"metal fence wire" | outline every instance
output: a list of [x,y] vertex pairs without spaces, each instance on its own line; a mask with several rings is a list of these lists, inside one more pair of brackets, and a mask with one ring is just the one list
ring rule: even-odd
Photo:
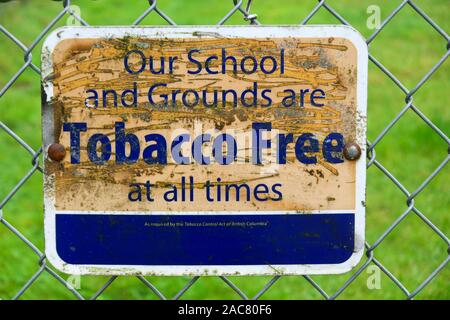
[[[422,281],[417,287],[409,289],[385,266],[377,258],[376,250],[387,236],[399,229],[399,225],[408,215],[416,215],[423,224],[427,226],[444,241],[448,249],[450,244],[448,236],[423,213],[415,205],[415,199],[439,173],[443,171],[450,158],[450,148],[447,154],[443,154],[444,159],[415,190],[409,190],[377,160],[376,148],[386,135],[408,111],[414,113],[437,135],[450,147],[449,137],[421,112],[420,108],[414,103],[414,96],[447,59],[450,53],[449,35],[412,1],[406,0],[399,4],[366,40],[369,46],[385,28],[390,28],[390,23],[398,13],[408,7],[412,8],[417,14],[411,19],[424,19],[442,38],[442,45],[447,51],[412,89],[408,88],[372,55],[369,47],[369,60],[404,93],[404,101],[395,102],[404,105],[401,110],[379,134],[373,141],[367,141],[368,151],[367,169],[376,170],[388,177],[392,183],[405,195],[405,208],[380,236],[372,243],[366,243],[365,257],[359,267],[352,270],[347,279],[335,292],[329,293],[310,276],[302,276],[310,284],[311,290],[315,290],[326,299],[334,299],[341,295],[370,265],[376,265],[404,294],[407,299],[412,299],[418,294],[448,265],[450,249],[443,253],[445,258],[431,273],[423,275]],[[118,277],[112,276],[90,297],[83,297],[79,291],[53,269],[42,251],[3,216],[2,209],[15,199],[13,198],[32,175],[41,175],[40,159],[42,154],[42,148],[34,149],[4,123],[0,121],[0,133],[8,135],[29,153],[30,169],[0,202],[0,223],[27,245],[36,256],[36,271],[12,298],[19,299],[35,281],[46,273],[52,276],[62,284],[78,299],[97,299]],[[63,17],[71,16],[83,25],[89,25],[71,7],[70,0],[62,1],[62,9],[28,46],[24,44],[11,32],[0,24],[0,31],[23,51],[23,62],[18,70],[0,90],[0,105],[6,92],[14,90],[16,81],[28,68],[40,75],[40,68],[32,62],[32,52],[39,49],[38,44]],[[233,16],[241,16],[245,23],[259,25],[257,13],[252,10],[252,1],[234,0],[230,4],[230,9],[216,25],[222,25]],[[250,297],[227,277],[223,276],[219,278],[243,299],[259,299],[283,276],[275,276],[268,281],[256,295]],[[143,276],[136,277],[161,299],[180,299],[196,282],[200,277],[192,277],[174,297],[168,297],[158,290],[156,286]],[[342,24],[349,25],[345,18],[324,0],[320,0],[313,9],[299,24],[307,24],[320,10],[326,10]],[[149,15],[158,15],[170,25],[176,25],[176,22],[160,9],[156,0],[148,0],[149,6],[131,25],[138,25]],[[9,168],[1,167],[0,173]]]

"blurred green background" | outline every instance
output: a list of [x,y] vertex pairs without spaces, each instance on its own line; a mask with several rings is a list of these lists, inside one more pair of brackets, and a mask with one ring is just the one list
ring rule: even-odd
[[[408,5],[388,25],[370,45],[370,52],[410,90],[427,72],[446,52],[446,41]],[[388,170],[412,193],[448,155],[448,145],[410,109],[389,132],[376,148],[377,160]],[[375,257],[412,292],[419,285],[448,257],[448,245],[413,213],[408,215],[375,251]],[[0,100],[0,119],[36,150],[41,145],[40,78],[34,71],[28,68]],[[372,244],[406,209],[406,196],[379,170],[373,166],[367,172],[367,216],[366,223],[367,241]],[[37,255],[0,223],[0,299],[10,299],[39,268]],[[3,209],[3,217],[42,250],[44,246],[42,191],[42,175],[36,172]],[[62,2],[30,0],[0,3],[0,23],[25,44],[30,45],[43,29],[61,10]],[[368,127],[368,139],[373,141],[404,105],[404,95],[387,76],[374,65],[369,63]],[[450,63],[448,59],[414,97],[415,105],[446,134],[450,135],[449,80]],[[71,3],[80,7],[80,16],[92,25],[130,25],[148,6],[147,1],[101,0],[79,0]],[[157,6],[179,24],[216,24],[232,7],[232,0],[174,0],[168,1],[160,0]],[[415,204],[444,234],[449,235],[450,228],[449,165],[416,198]],[[30,154],[0,129],[0,199],[4,198],[31,167]],[[252,9],[262,24],[297,24],[313,9],[317,2],[312,0],[286,0],[277,2],[269,0],[255,0]],[[368,5],[380,5],[382,21],[403,1],[397,0],[329,0],[328,4],[366,37],[373,33],[366,25]],[[364,272],[340,295],[340,299],[403,299],[405,294],[382,272],[380,289],[369,289],[367,283],[372,273]],[[303,277],[281,277],[263,297],[269,299],[314,299],[322,297]],[[199,279],[183,297],[187,299],[234,299],[240,297],[218,277],[204,277]],[[134,277],[119,277],[99,299],[153,299],[157,298],[143,283]],[[23,63],[23,52],[4,35],[0,33],[0,88],[8,81]],[[45,272],[22,297],[26,299],[65,299],[74,297],[66,288]],[[450,32],[450,2],[446,0],[415,0],[416,4],[422,9],[446,32]],[[448,265],[418,294],[417,299],[450,299],[450,266]],[[189,281],[189,277],[146,277],[166,296],[171,297]],[[249,296],[255,295],[271,277],[229,277]],[[350,277],[351,272],[343,275],[311,276],[327,293],[332,294]],[[88,298],[107,281],[108,277],[85,276],[79,280],[79,293]],[[322,8],[311,20],[310,24],[338,24],[337,20]],[[153,12],[143,21],[142,25],[166,25],[165,21]],[[33,51],[33,61],[39,67],[42,40]],[[241,15],[237,13],[225,24],[246,24]],[[66,15],[57,23],[56,28],[74,22]],[[61,274],[65,280],[68,275]]]

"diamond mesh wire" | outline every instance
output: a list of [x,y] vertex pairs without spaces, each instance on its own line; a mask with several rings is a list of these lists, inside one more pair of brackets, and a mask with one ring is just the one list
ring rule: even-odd
[[[352,271],[345,282],[335,292],[328,292],[311,276],[303,276],[304,280],[325,299],[334,299],[341,295],[371,265],[377,266],[403,293],[406,299],[412,299],[417,295],[447,266],[450,259],[449,237],[422,212],[415,206],[415,200],[436,176],[443,171],[450,159],[450,148],[440,164],[429,174],[416,189],[407,189],[397,177],[385,168],[377,157],[376,147],[407,112],[413,112],[448,146],[450,146],[450,138],[428,118],[414,102],[414,96],[443,64],[450,54],[449,35],[427,15],[414,1],[404,0],[393,10],[381,24],[366,40],[369,47],[369,59],[373,65],[392,81],[392,85],[398,87],[404,95],[403,108],[378,135],[373,141],[367,141],[368,149],[367,170],[377,170],[388,178],[392,184],[404,194],[405,210],[384,231],[373,243],[366,243],[365,249],[366,256],[360,266]],[[442,39],[443,46],[446,46],[446,52],[412,89],[408,89],[393,73],[372,55],[370,45],[390,24],[395,17],[408,6],[417,13],[413,19],[423,19]],[[377,250],[389,235],[399,229],[402,221],[410,215],[416,215],[424,225],[441,238],[448,250],[443,253],[444,259],[431,273],[423,275],[423,279],[415,288],[409,289],[377,257]],[[3,208],[7,208],[8,204],[13,201],[16,194],[33,175],[41,175],[42,171],[39,161],[42,154],[42,148],[34,149],[0,119],[0,133],[8,135],[29,154],[30,164],[28,171],[0,201],[0,222],[13,235],[22,241],[36,257],[36,271],[11,298],[19,299],[38,278],[46,274],[53,277],[63,285],[78,299],[97,299],[119,276],[111,276],[91,297],[85,297],[49,265],[43,252],[11,223],[3,213]],[[14,91],[16,82],[26,70],[30,69],[40,75],[40,69],[32,61],[32,51],[37,49],[38,44],[63,17],[71,16],[83,25],[89,25],[71,7],[70,0],[62,1],[62,9],[28,46],[24,44],[11,32],[0,24],[0,31],[23,52],[23,63],[19,66],[17,71],[0,89],[0,109],[3,96],[9,91]],[[216,24],[221,25],[225,23],[235,15],[243,17],[244,23],[260,24],[257,14],[252,11],[252,0],[233,0],[228,11]],[[221,280],[242,299],[260,299],[283,276],[274,276],[254,296],[249,296],[227,277],[221,276]],[[172,297],[168,297],[158,290],[156,286],[145,277],[137,276],[140,281],[160,299],[179,299],[190,290],[200,277],[193,277]],[[320,0],[300,24],[307,24],[319,12],[325,10],[342,24],[351,25],[325,0]],[[157,15],[171,25],[176,25],[176,22],[160,9],[156,0],[148,0],[148,8],[130,25],[139,25],[149,14]],[[0,172],[9,169],[2,167]]]

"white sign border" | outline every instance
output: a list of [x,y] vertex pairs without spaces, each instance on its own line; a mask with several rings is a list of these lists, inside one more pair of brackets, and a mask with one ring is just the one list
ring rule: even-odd
[[[44,130],[44,128],[53,128],[53,112],[52,108],[53,88],[52,80],[53,70],[52,52],[59,42],[66,39],[81,38],[113,38],[126,36],[146,38],[197,38],[201,37],[250,38],[278,38],[282,37],[305,38],[339,37],[349,39],[357,49],[357,143],[361,146],[362,154],[356,165],[356,190],[355,195],[356,210],[320,210],[312,212],[313,214],[340,213],[355,213],[355,243],[353,255],[345,262],[338,264],[284,265],[240,265],[174,266],[160,265],[156,266],[128,265],[75,265],[66,263],[58,256],[56,248],[55,219],[56,214],[100,214],[106,212],[96,211],[57,211],[55,207],[54,184],[54,176],[44,174],[45,248],[46,256],[53,266],[64,273],[89,275],[168,275],[173,276],[188,275],[192,276],[219,275],[294,275],[317,274],[339,274],[349,271],[359,263],[364,252],[365,226],[366,136],[368,56],[367,44],[362,36],[352,27],[341,25],[290,26],[211,26],[123,27],[64,27],[54,30],[46,39],[43,45],[41,58],[42,66],[43,107],[42,112],[44,158],[46,159],[48,146],[54,142],[53,129]],[[169,212],[173,214],[249,214],[246,210],[236,212]],[[106,213],[123,215],[140,214],[148,215],[168,212],[117,212]],[[268,211],[257,214],[300,214],[296,211]]]

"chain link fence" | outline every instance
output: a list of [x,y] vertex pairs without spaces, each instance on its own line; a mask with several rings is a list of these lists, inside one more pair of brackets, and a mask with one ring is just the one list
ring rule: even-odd
[[[325,299],[336,299],[371,266],[375,265],[403,292],[406,299],[414,299],[449,263],[450,242],[442,227],[433,223],[427,216],[427,212],[423,212],[416,207],[415,200],[427,187],[433,179],[443,171],[450,159],[450,147],[447,153],[442,152],[442,162],[414,189],[409,189],[402,184],[398,178],[384,167],[376,153],[377,147],[391,129],[408,113],[415,113],[448,147],[450,143],[449,137],[425,115],[414,101],[414,96],[444,63],[450,54],[450,36],[413,1],[404,0],[397,6],[366,40],[369,46],[386,28],[390,28],[391,21],[403,10],[408,7],[413,9],[416,14],[410,19],[424,19],[442,39],[442,46],[447,48],[445,54],[423,76],[413,88],[408,88],[369,51],[370,62],[392,81],[392,85],[398,87],[403,93],[404,101],[393,101],[392,104],[403,104],[401,110],[379,134],[371,141],[367,141],[368,149],[368,170],[377,170],[379,174],[385,175],[404,195],[404,211],[395,213],[396,219],[371,243],[366,243],[366,255],[362,263],[348,274],[345,282],[334,292],[327,291],[311,276],[303,276],[304,280]],[[415,215],[420,219],[420,223],[426,226],[446,244],[447,252],[442,252],[443,258],[439,265],[431,273],[425,274],[416,287],[409,288],[377,258],[377,249],[391,233],[395,233],[400,227],[400,223],[409,215]],[[36,257],[36,271],[11,298],[19,299],[36,280],[46,274],[53,277],[69,290],[78,299],[98,299],[102,294],[118,277],[112,275],[91,297],[84,297],[71,283],[52,268],[41,249],[36,245],[15,226],[9,222],[8,216],[3,213],[11,202],[15,201],[15,196],[33,175],[41,175],[40,159],[43,149],[34,149],[2,121],[0,112],[0,134],[7,134],[19,145],[28,152],[30,161],[29,170],[20,180],[0,201],[0,222],[8,231],[25,243]],[[10,41],[23,51],[23,63],[18,68],[17,72],[5,83],[0,85],[0,110],[2,107],[2,98],[10,91],[14,91],[16,82],[28,68],[40,76],[40,68],[32,62],[32,53],[38,49],[38,44],[62,18],[70,16],[83,25],[90,25],[72,8],[70,0],[62,1],[62,9],[28,46],[2,25],[0,25],[0,32],[9,39],[0,41]],[[216,24],[221,25],[225,23],[232,17],[241,16],[244,23],[260,25],[258,13],[253,10],[252,1],[236,0],[230,2],[229,10]],[[218,277],[243,299],[257,299],[263,297],[282,276],[274,276],[254,296],[249,296],[236,284],[226,277]],[[335,10],[329,1],[320,0],[311,11],[299,24],[307,24],[320,11],[329,12],[339,23],[350,25],[342,15]],[[140,281],[161,299],[180,299],[201,277],[193,277],[172,297],[167,296],[145,277],[137,276]],[[160,8],[160,3],[155,0],[149,0],[147,9],[130,25],[139,25],[148,15],[157,15],[171,25],[177,25],[175,21]],[[3,171],[9,169],[5,167],[0,167],[0,178]],[[444,208],[443,214],[449,214],[448,207]],[[448,101],[444,95],[443,109]],[[444,279],[444,289],[448,284],[448,279]],[[370,114],[371,106],[369,101],[368,109]],[[444,188],[441,192],[449,191]],[[372,226],[366,225],[367,230]]]

